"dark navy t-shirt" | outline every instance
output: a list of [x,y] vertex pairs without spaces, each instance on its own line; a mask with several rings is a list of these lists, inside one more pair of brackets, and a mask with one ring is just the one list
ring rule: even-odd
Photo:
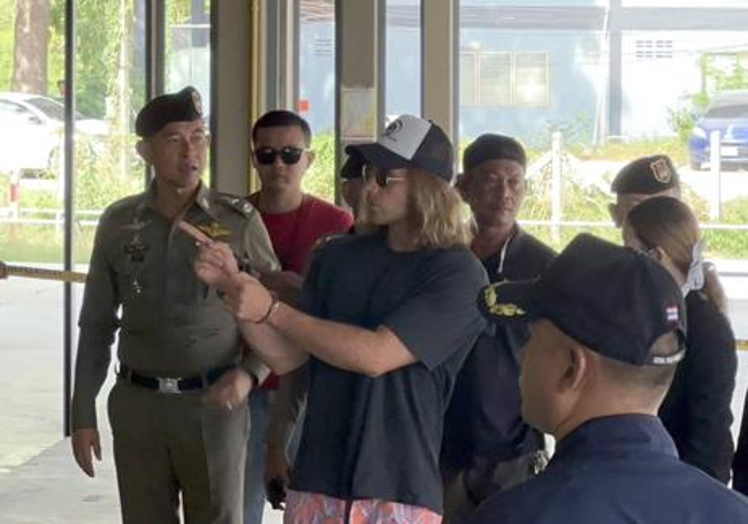
[[459,370],[469,349],[484,326],[476,305],[476,296],[487,280],[481,264],[467,248],[397,252],[389,250],[384,236],[378,234],[335,239],[322,247],[312,263],[303,291],[303,308],[313,316],[371,329],[384,325],[391,329],[417,359],[415,363],[375,378],[341,370],[311,357],[307,414],[300,447],[295,464],[292,489],[320,493],[343,499],[374,498],[422,507],[441,513],[441,482],[438,464],[444,414]]
[[[527,323],[515,323],[510,325],[492,325],[480,336],[459,374],[452,399],[446,416],[442,457],[443,465],[449,469],[464,469],[473,466],[476,459],[503,461],[543,448],[543,435],[530,427],[522,420],[519,384],[519,352],[530,336]],[[555,257],[553,250],[527,233],[519,229],[506,246],[504,254],[496,253],[482,261],[491,281],[535,279]]]

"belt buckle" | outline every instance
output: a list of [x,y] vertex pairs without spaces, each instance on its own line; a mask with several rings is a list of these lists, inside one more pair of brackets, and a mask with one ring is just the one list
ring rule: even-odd
[[157,377],[158,385],[158,393],[167,394],[180,394],[179,383],[180,378],[169,378]]

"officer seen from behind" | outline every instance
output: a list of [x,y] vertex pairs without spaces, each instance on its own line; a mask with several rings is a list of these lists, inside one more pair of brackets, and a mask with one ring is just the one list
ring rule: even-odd
[[531,338],[523,350],[521,386],[523,416],[529,424],[557,438],[556,453],[543,473],[512,489],[496,495],[480,507],[469,522],[476,524],[529,524],[569,522],[579,524],[729,523],[748,522],[748,500],[678,458],[676,447],[656,414],[685,352],[685,306],[680,288],[665,268],[644,252],[617,246],[589,235],[578,235],[537,280],[495,284],[484,289],[478,299],[484,315],[493,322],[534,321]]

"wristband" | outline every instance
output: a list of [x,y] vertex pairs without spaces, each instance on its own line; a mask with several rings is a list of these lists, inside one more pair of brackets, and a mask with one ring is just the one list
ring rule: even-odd
[[280,307],[281,301],[275,293],[271,293],[272,300],[270,305],[267,311],[259,320],[255,321],[256,324],[261,324],[266,323],[275,312]]

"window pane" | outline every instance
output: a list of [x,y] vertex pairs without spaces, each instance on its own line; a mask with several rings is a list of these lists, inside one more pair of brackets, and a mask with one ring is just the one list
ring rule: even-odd
[[[748,255],[748,183],[748,31],[736,25],[736,10],[748,12],[746,0],[622,0],[620,7],[606,0],[460,0],[459,24],[461,59],[459,125],[462,147],[481,133],[496,132],[517,137],[528,150],[530,187],[519,216],[525,228],[559,250],[579,231],[591,232],[620,243],[620,233],[610,221],[607,206],[612,200],[609,184],[625,163],[647,154],[666,153],[674,160],[683,186],[683,197],[699,217],[707,247],[707,258],[717,259],[722,271],[741,276],[721,275],[731,304],[731,320],[738,338],[748,339],[747,307],[743,291]],[[748,375],[748,361],[742,356],[734,407],[740,414]],[[511,56],[509,98],[500,87],[508,82],[494,56]],[[712,151],[712,140],[719,140],[719,150]],[[478,96],[474,96],[478,77]]]
[[386,7],[386,18],[387,22],[386,33],[386,105],[385,114],[388,121],[402,114],[420,115],[421,111],[421,0],[387,0]]
[[[63,137],[62,105],[56,81],[61,78],[61,62],[64,52],[64,12],[44,2],[4,1],[0,13],[0,261],[13,265],[60,269],[63,257],[62,233],[60,220],[62,208],[62,183],[56,168]],[[58,282],[12,277],[0,281],[0,395],[4,399],[0,417],[0,474],[23,463],[60,439],[63,427],[62,379],[63,285]],[[26,24],[16,25],[16,19],[27,20]]]
[[335,118],[335,25],[333,0],[302,0],[299,5],[300,13],[299,60],[299,98],[297,106],[300,114],[309,121],[313,134],[312,148],[316,154],[316,159],[303,179],[304,190],[330,201],[334,201],[334,166],[335,144],[334,140]]
[[477,78],[477,53],[469,51],[460,52],[459,66],[460,70],[459,73],[460,83],[459,87],[460,99],[460,105],[474,105],[478,103],[477,88],[478,79]]
[[512,57],[510,53],[500,53],[486,52],[480,54],[480,91],[479,100],[482,105],[490,105],[497,106],[510,105],[512,102],[511,80],[512,76]]
[[[206,0],[166,0],[166,40],[165,85],[166,92],[176,92],[187,86],[194,86],[201,95],[203,112],[206,118],[206,122],[210,123],[210,86],[211,82],[210,47],[210,2]],[[210,162],[208,161],[203,179],[210,184]]]
[[548,104],[548,89],[549,85],[548,72],[548,55],[545,53],[515,53],[515,75],[516,79],[515,92],[516,105],[531,105],[536,106]]

